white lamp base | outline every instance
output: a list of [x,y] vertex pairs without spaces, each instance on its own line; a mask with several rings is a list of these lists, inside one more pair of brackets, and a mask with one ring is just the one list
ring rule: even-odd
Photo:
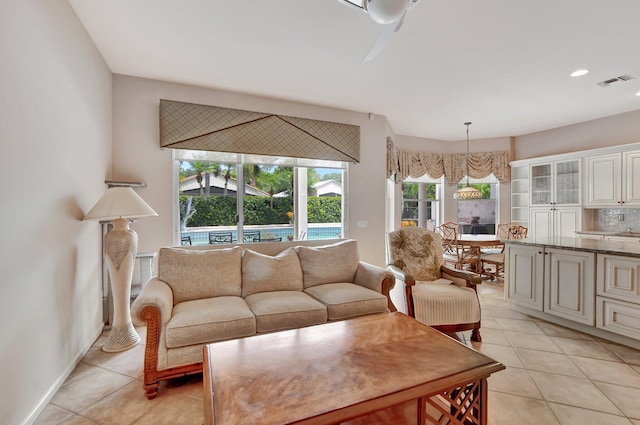
[[133,273],[138,241],[137,234],[129,228],[129,220],[121,218],[112,221],[113,228],[105,235],[106,253],[106,258],[111,284],[113,298],[114,314],[111,331],[107,341],[101,349],[106,352],[117,352],[126,350],[136,345],[141,340],[131,322],[130,309],[131,281]]
[[130,321],[127,326],[121,327],[112,327],[110,334],[105,344],[103,345],[102,350],[106,352],[119,352],[127,350],[138,344],[140,342],[140,338]]

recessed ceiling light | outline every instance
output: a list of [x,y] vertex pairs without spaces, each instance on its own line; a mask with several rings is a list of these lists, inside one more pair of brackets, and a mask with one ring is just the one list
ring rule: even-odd
[[587,69],[578,69],[570,74],[572,78],[573,77],[576,77],[583,76],[589,73],[589,70]]
[[635,92],[635,96],[640,96],[640,92],[639,90],[636,94]]

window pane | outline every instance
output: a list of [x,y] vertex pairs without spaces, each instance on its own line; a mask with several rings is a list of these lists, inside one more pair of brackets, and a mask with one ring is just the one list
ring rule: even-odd
[[[482,199],[466,200],[458,200],[458,221],[461,233],[482,234],[495,234],[497,209],[496,196],[498,188],[498,183],[482,183],[480,184],[470,184],[484,195]],[[458,189],[467,185],[460,183]]]
[[342,216],[343,170],[332,168],[307,168],[307,226],[305,239],[333,239],[342,237],[343,232],[342,225]]
[[212,243],[229,243],[237,239],[237,198],[238,184],[235,164],[230,164],[194,161],[179,161],[180,219],[182,244],[200,245]]
[[402,186],[403,196],[402,221],[402,226],[418,226],[432,229],[435,225],[439,224],[438,215],[438,205],[439,183],[433,183],[411,182],[405,181]]
[[257,165],[243,165],[245,188],[243,203],[243,239],[244,243],[267,241],[284,241],[293,239],[293,215],[294,210],[293,195],[293,167]]

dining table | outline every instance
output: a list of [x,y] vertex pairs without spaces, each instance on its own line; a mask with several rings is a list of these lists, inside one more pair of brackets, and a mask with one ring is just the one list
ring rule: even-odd
[[457,234],[457,241],[458,245],[469,250],[469,255],[476,259],[475,265],[472,263],[472,271],[480,274],[482,265],[481,264],[480,256],[482,253],[482,249],[492,247],[500,248],[505,244],[494,234]]

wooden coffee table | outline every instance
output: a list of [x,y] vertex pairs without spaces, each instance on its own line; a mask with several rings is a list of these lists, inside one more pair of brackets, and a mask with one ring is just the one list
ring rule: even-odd
[[362,316],[354,319],[210,344],[204,347],[205,423],[210,425],[269,424],[355,424],[378,423],[407,424],[487,424],[487,377],[492,373],[504,369],[503,365],[401,313]]

